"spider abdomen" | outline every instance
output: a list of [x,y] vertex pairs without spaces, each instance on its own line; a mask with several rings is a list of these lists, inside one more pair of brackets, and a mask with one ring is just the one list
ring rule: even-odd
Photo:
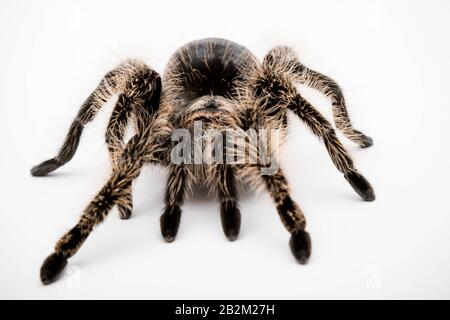
[[228,40],[215,38],[209,38],[190,42],[179,49],[175,53],[172,57],[167,68],[168,72],[167,77],[176,79],[176,84],[180,89],[180,97],[188,102],[206,95],[213,95],[225,97],[231,97],[235,88],[236,80],[239,79],[241,68],[254,61],[254,57],[250,51],[244,47],[234,42]]

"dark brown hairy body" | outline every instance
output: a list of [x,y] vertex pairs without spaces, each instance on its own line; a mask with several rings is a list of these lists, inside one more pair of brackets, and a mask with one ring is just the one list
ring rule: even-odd
[[[268,163],[258,153],[255,162],[176,163],[173,158],[174,134],[179,129],[193,132],[197,123],[202,122],[202,134],[213,128],[228,140],[226,133],[232,130],[239,135],[266,130],[277,130],[281,144],[286,133],[288,112],[293,112],[322,140],[334,164],[357,193],[366,201],[374,201],[374,192],[368,181],[358,172],[349,154],[337,137],[333,126],[295,89],[298,83],[312,87],[330,98],[333,109],[334,122],[347,138],[364,148],[372,145],[372,140],[353,127],[350,121],[341,89],[334,80],[301,64],[294,51],[286,46],[275,47],[260,61],[245,47],[225,39],[205,39],[191,42],[177,50],[171,58],[162,77],[143,62],[129,59],[105,75],[98,86],[82,105],[57,156],[33,168],[31,172],[34,176],[43,176],[66,164],[74,156],[84,126],[92,120],[102,105],[114,95],[119,95],[107,128],[106,139],[113,166],[111,177],[86,208],[75,226],[57,242],[54,252],[45,260],[41,270],[41,281],[46,284],[54,281],[64,268],[68,259],[75,254],[92,231],[107,215],[116,204],[121,218],[128,219],[132,212],[132,182],[138,177],[143,165],[152,164],[165,166],[168,172],[164,211],[160,220],[162,236],[169,242],[174,240],[179,227],[183,202],[196,186],[206,187],[219,202],[223,230],[228,240],[236,240],[240,230],[239,185],[244,181],[253,188],[263,187],[270,193],[282,222],[291,235],[290,248],[298,262],[306,263],[311,253],[311,241],[306,229],[305,215],[290,195],[287,181],[277,160],[271,157],[271,171],[267,171]],[[124,138],[129,121],[134,124],[135,134],[126,144]],[[274,138],[269,138],[269,143],[264,147],[270,156],[275,153]],[[228,146],[219,145],[226,154]]]

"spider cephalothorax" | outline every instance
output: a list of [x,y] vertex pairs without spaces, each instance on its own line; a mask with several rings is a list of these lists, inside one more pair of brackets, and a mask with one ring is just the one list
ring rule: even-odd
[[[348,138],[363,148],[372,145],[372,140],[352,127],[340,87],[331,79],[302,65],[293,50],[283,46],[272,48],[260,63],[246,48],[233,42],[221,39],[204,39],[186,44],[173,55],[162,78],[144,63],[136,60],[128,60],[105,75],[98,86],[82,105],[57,156],[31,169],[32,176],[43,176],[55,170],[69,161],[75,154],[84,126],[93,119],[101,106],[114,95],[119,95],[106,131],[106,141],[111,157],[113,170],[110,178],[84,211],[78,223],[57,242],[54,253],[45,260],[41,270],[41,279],[44,284],[52,282],[63,270],[69,258],[75,254],[96,225],[102,222],[113,206],[117,205],[121,219],[130,218],[132,211],[132,183],[138,176],[143,165],[154,164],[167,167],[168,173],[164,212],[160,220],[162,235],[167,242],[174,241],[179,226],[183,201],[197,187],[207,188],[219,201],[223,229],[228,240],[236,240],[240,229],[240,212],[238,206],[239,187],[243,182],[253,187],[265,187],[273,199],[282,222],[291,235],[290,246],[293,254],[300,263],[306,263],[311,253],[311,239],[305,230],[306,222],[303,212],[290,196],[287,181],[275,157],[271,157],[286,134],[289,110],[295,113],[323,142],[333,162],[355,191],[366,201],[374,201],[374,192],[368,181],[357,171],[350,156],[337,137],[332,125],[297,91],[295,85],[300,83],[318,90],[331,99],[335,124]],[[194,135],[185,151],[193,151],[194,155],[179,155],[175,146],[178,137],[186,133]],[[214,136],[214,147],[209,149],[197,141],[195,134],[199,123],[201,138]],[[269,136],[265,144],[251,144],[261,133],[274,131],[278,134]],[[134,124],[135,134],[125,145],[124,138],[129,120]],[[216,161],[195,161],[197,149],[213,157]],[[238,147],[239,137],[244,137],[244,147],[230,158],[228,153]]]

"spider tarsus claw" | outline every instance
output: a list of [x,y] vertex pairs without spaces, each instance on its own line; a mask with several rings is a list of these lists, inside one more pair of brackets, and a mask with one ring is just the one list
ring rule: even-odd
[[164,240],[168,243],[170,243],[174,241],[175,240],[175,236],[171,235],[166,235],[162,237],[164,238]]
[[127,220],[131,218],[132,214],[132,209],[119,206],[118,211],[119,211],[119,215],[120,219],[125,220]]
[[240,230],[241,222],[241,218],[240,209],[235,206],[227,208],[221,207],[221,219],[223,230],[225,235],[229,241],[235,241],[238,237]]
[[370,184],[364,176],[356,172],[353,172],[349,173],[344,175],[344,176],[351,186],[362,199],[370,202],[375,200],[376,199],[374,190]]
[[67,264],[67,260],[62,253],[56,252],[46,258],[41,267],[40,272],[40,277],[41,281],[45,286],[55,281],[62,272]]
[[61,166],[59,162],[54,158],[47,160],[38,165],[34,166],[30,171],[31,175],[34,176],[44,176],[60,167]]
[[367,148],[373,145],[373,139],[371,137],[364,135],[361,137],[361,141],[360,146],[362,148]]
[[355,133],[359,135],[358,140],[360,141],[354,141],[358,143],[361,148],[367,148],[373,145],[373,139],[370,137],[357,130],[354,130]]
[[166,210],[160,219],[161,232],[163,237],[166,242],[173,242],[176,236],[178,231],[181,218],[181,210],[179,206],[174,206],[176,207],[166,209]]
[[228,229],[225,233],[226,238],[230,241],[234,241],[237,240],[239,234],[239,230],[233,229]]
[[290,239],[289,243],[291,251],[296,259],[300,264],[306,264],[308,261],[311,254],[311,239],[309,233],[304,230],[298,230],[293,232]]
[[131,212],[129,213],[121,213],[119,214],[119,218],[122,220],[129,220],[131,217]]

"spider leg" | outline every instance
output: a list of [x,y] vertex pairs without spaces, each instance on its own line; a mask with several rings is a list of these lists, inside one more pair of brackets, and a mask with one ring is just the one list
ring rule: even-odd
[[373,143],[372,138],[353,128],[346,105],[345,99],[341,89],[337,82],[325,75],[308,68],[300,62],[294,50],[288,47],[280,46],[272,49],[265,58],[265,64],[279,64],[287,72],[292,80],[308,86],[319,91],[330,99],[332,104],[334,121],[338,129],[350,140],[357,144],[362,148],[370,147]]
[[339,140],[331,124],[307,101],[300,95],[292,84],[295,79],[291,74],[295,74],[296,58],[295,54],[291,49],[284,47],[277,47],[270,52],[264,59],[260,71],[256,70],[257,74],[255,87],[257,96],[262,97],[264,104],[262,109],[275,110],[278,114],[287,108],[291,110],[299,116],[313,132],[317,136],[322,139],[333,162],[339,171],[343,173],[345,177],[355,191],[366,201],[371,201],[375,200],[374,190],[364,176],[360,174],[354,166],[353,161],[347,151]]
[[298,94],[297,94],[288,106],[294,113],[298,115],[301,120],[303,120],[313,133],[322,139],[329,154],[334,164],[339,171],[343,173],[345,178],[356,192],[359,195],[366,201],[375,201],[375,194],[373,189],[365,177],[357,171],[349,154],[337,137],[335,132],[330,123],[306,100]]
[[276,205],[277,210],[281,220],[286,229],[291,233],[290,246],[292,253],[299,263],[304,264],[307,262],[311,254],[311,240],[309,234],[305,231],[306,221],[304,214],[298,205],[294,202],[290,196],[288,188],[288,183],[281,169],[279,169],[274,175],[263,175],[262,177],[265,183],[267,189]]
[[170,242],[174,241],[178,231],[181,218],[181,206],[184,201],[187,178],[187,174],[184,165],[170,165],[166,189],[164,213],[161,215],[160,220],[161,233],[165,241]]
[[143,154],[145,151],[145,137],[137,135],[131,139],[122,155],[121,160],[117,168],[115,168],[109,180],[98,193],[84,211],[77,224],[58,241],[55,247],[55,252],[50,255],[43,263],[40,273],[41,280],[45,285],[53,282],[62,271],[67,263],[67,259],[71,257],[76,253],[95,227],[105,219],[113,205],[126,195],[129,188],[133,180],[137,178],[143,164]]
[[[150,120],[156,109],[158,109],[161,89],[161,81],[158,75],[148,69],[149,73],[138,74],[131,77],[131,81],[142,83],[140,88],[129,87],[124,90],[125,93],[119,95],[119,96],[109,121],[105,135],[105,139],[108,146],[113,168],[117,167],[120,155],[123,151],[124,145],[124,138],[130,118],[134,117],[134,124],[136,132],[140,135],[146,128]],[[124,195],[117,203],[120,219],[130,219],[133,207],[132,192],[132,185],[126,190]]]
[[237,239],[240,230],[241,222],[241,214],[238,205],[238,194],[236,184],[236,179],[234,169],[231,165],[218,165],[218,176],[217,187],[220,204],[221,221],[224,233],[228,240],[233,241]]
[[[143,63],[136,60],[127,60],[116,68],[106,74],[97,87],[83,103],[77,115],[71,125],[64,141],[58,153],[55,157],[45,161],[31,169],[32,176],[44,176],[54,171],[68,162],[72,159],[78,147],[84,126],[91,122],[104,104],[115,94],[126,93],[132,96],[142,95],[142,90],[144,86],[150,87],[160,85],[159,75]],[[140,85],[136,85],[136,80]],[[153,95],[154,99],[157,95]],[[159,93],[157,98],[159,99]]]
[[[124,147],[124,137],[126,132],[128,121],[132,113],[134,105],[136,102],[125,95],[121,94],[118,99],[113,111],[106,130],[105,138],[111,158],[113,168],[116,168],[120,159],[120,155]],[[131,217],[133,205],[131,185],[126,191],[125,194],[122,198],[120,203],[117,204],[120,218],[123,219],[127,219]]]

